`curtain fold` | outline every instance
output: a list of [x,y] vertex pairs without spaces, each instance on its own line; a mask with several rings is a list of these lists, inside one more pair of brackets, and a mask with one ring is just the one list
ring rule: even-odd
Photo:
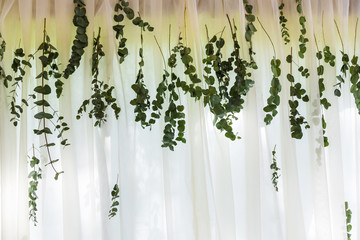
[[[297,56],[300,31],[299,16],[296,10],[296,1],[285,1],[284,12],[292,41],[286,46],[281,37],[279,0],[248,0],[254,7],[254,13],[263,25],[274,43],[276,58],[281,60],[281,101],[279,112],[270,125],[264,123],[264,112],[272,77],[270,62],[274,56],[272,45],[257,19],[254,24],[257,30],[253,37],[254,58],[259,68],[251,71],[255,83],[246,96],[244,106],[232,126],[242,139],[231,141],[213,125],[213,116],[202,100],[197,101],[181,93],[179,102],[185,106],[186,122],[186,144],[179,143],[173,152],[161,147],[165,123],[161,119],[151,129],[143,129],[135,120],[134,108],[129,102],[136,96],[130,86],[135,82],[139,67],[140,29],[127,21],[124,29],[129,55],[120,66],[117,54],[117,44],[112,27],[115,0],[86,0],[86,13],[90,23],[87,29],[89,43],[79,67],[69,79],[64,79],[64,94],[59,100],[54,96],[48,97],[52,105],[63,116],[71,130],[65,133],[71,146],[53,148],[53,158],[61,160],[54,166],[64,172],[56,182],[51,166],[45,166],[48,160],[46,150],[38,147],[46,143],[32,132],[39,122],[33,116],[38,112],[36,108],[24,108],[19,126],[13,127],[9,110],[11,94],[0,82],[0,239],[68,240],[87,239],[105,240],[118,239],[180,240],[184,239],[239,240],[293,240],[316,239],[333,240],[346,239],[345,200],[352,211],[352,239],[359,239],[360,190],[359,167],[360,153],[360,119],[350,89],[349,75],[343,84],[341,97],[334,96],[334,86],[341,69],[342,45],[334,21],[338,24],[345,51],[351,57],[360,53],[360,47],[355,38],[355,26],[360,10],[360,3],[355,0],[336,0],[302,1],[309,41],[304,60]],[[153,101],[164,70],[162,53],[167,60],[181,35],[185,46],[190,47],[197,73],[202,78],[207,37],[207,27],[210,38],[224,29],[223,36],[226,42],[223,55],[229,58],[232,48],[231,32],[226,15],[236,24],[238,39],[241,46],[241,57],[248,60],[248,44],[244,38],[246,21],[243,1],[231,0],[151,0],[130,0],[130,6],[155,28],[154,32],[144,32],[144,79]],[[9,75],[15,49],[22,46],[26,54],[34,53],[43,40],[44,17],[46,19],[46,31],[59,53],[60,70],[66,69],[71,52],[71,45],[76,32],[72,22],[74,5],[72,0],[1,0],[0,31],[6,42],[6,51],[1,65]],[[76,115],[83,101],[91,96],[91,72],[92,40],[100,30],[105,57],[100,62],[99,79],[112,86],[121,110],[118,120],[109,110],[107,121],[101,128],[93,126],[95,122],[85,114],[77,121]],[[291,69],[285,58],[292,52],[294,59],[292,74],[308,91],[310,102],[300,105],[299,110],[311,126],[300,141],[291,138],[289,116],[290,84],[286,78]],[[39,181],[38,226],[34,227],[28,216],[29,158],[34,153],[40,159],[43,178]],[[323,49],[327,44],[336,58],[335,69],[324,63],[324,82],[326,89],[324,94],[332,105],[327,111],[320,105],[316,52]],[[35,78],[41,71],[41,64],[38,60],[26,74],[17,96],[18,102],[27,97],[37,85]],[[120,190],[119,211],[113,219],[108,219],[111,202],[111,189],[118,182]],[[280,172],[278,193],[272,184],[272,152],[275,148]],[[327,121],[326,132],[330,145],[325,148],[323,142],[322,113]],[[297,70],[298,66],[306,66],[311,76],[306,80]],[[184,67],[178,59],[176,74],[185,80]],[[162,50],[161,54],[154,36]]]

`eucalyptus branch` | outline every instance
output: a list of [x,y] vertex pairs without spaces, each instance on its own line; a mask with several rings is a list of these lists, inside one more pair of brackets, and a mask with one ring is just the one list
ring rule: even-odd
[[[73,42],[72,50],[68,65],[67,64],[66,68],[63,73],[63,77],[66,79],[75,72],[75,70],[79,67],[82,56],[84,54],[84,50],[88,45],[88,37],[86,33],[86,30],[89,24],[86,14],[86,6],[83,0],[74,0],[75,7],[74,10],[73,25],[77,28],[76,33],[75,39]],[[63,82],[58,82],[57,98],[59,98],[62,92],[62,88]]]
[[109,213],[108,215],[109,219],[113,218],[119,211],[120,205],[119,200],[120,196],[119,195],[120,191],[118,183],[118,176],[117,179],[116,183],[113,188],[111,192],[111,201],[112,203],[110,207]]
[[113,26],[113,30],[115,31],[115,36],[118,41],[118,47],[117,51],[119,58],[119,63],[122,64],[127,56],[128,56],[128,50],[126,46],[127,39],[124,36],[124,31],[125,25],[123,24],[119,24],[124,21],[125,17],[126,16],[128,20],[131,20],[132,24],[139,27],[144,31],[147,29],[150,33],[151,32],[155,29],[147,22],[143,21],[143,20],[140,15],[136,17],[133,9],[129,7],[129,2],[128,2],[124,0],[118,0],[118,1],[115,5],[114,10],[114,14],[113,18],[116,23],[117,24]]
[[358,56],[355,55],[356,42],[357,34],[358,19],[357,19],[355,28],[355,32],[354,41],[355,41],[354,46],[354,53],[353,57],[351,61],[350,74],[350,80],[351,84],[350,91],[353,95],[355,102],[355,104],[358,110],[359,115],[360,113],[360,83],[359,79],[360,73],[360,66],[358,63]]
[[249,4],[248,0],[243,0],[243,4],[245,9],[245,18],[247,22],[245,28],[245,39],[248,43],[249,45],[249,50],[248,48],[250,59],[250,61],[249,66],[254,69],[257,69],[257,67],[256,63],[253,58],[253,55],[255,55],[255,53],[253,50],[253,48],[252,37],[257,30],[254,25],[253,23],[255,22],[255,17],[253,14],[253,6],[250,4]]
[[147,122],[147,116],[146,112],[151,108],[151,105],[149,91],[146,86],[144,81],[143,68],[144,64],[143,47],[143,31],[141,28],[140,37],[140,45],[139,54],[140,60],[138,64],[139,68],[135,83],[131,86],[131,87],[136,94],[136,97],[130,101],[130,104],[134,106],[135,120],[136,122],[140,122],[142,128],[148,127],[152,127],[150,126],[155,123],[155,120],[151,119]]
[[320,99],[322,118],[323,138],[324,147],[330,146],[329,145],[328,137],[325,136],[327,123],[326,125],[326,123],[324,113],[324,109],[328,109],[331,105],[328,101],[327,98],[323,97],[323,95],[325,90],[324,77],[323,79],[324,71],[324,67],[321,63],[322,57],[323,59],[322,53],[319,49],[317,41],[315,34],[314,37],[316,45],[317,50],[316,57],[318,60],[317,72],[318,78],[318,83]]
[[297,4],[297,11],[300,15],[299,20],[299,22],[301,26],[301,31],[300,29],[301,35],[300,33],[299,40],[300,44],[299,45],[299,49],[298,54],[300,58],[304,58],[304,55],[306,51],[306,44],[309,40],[305,36],[306,32],[307,32],[305,24],[306,23],[306,19],[303,13],[302,8],[302,0],[295,0]]
[[276,192],[278,192],[278,183],[280,176],[278,172],[281,169],[277,166],[276,151],[276,144],[272,152],[272,162],[270,166],[270,169],[273,170],[272,177],[272,183],[274,187]]
[[340,32],[338,25],[335,19],[334,20],[338,35],[340,39],[342,46],[342,52],[341,50],[342,58],[342,64],[343,62],[340,72],[342,72],[338,75],[336,77],[338,81],[338,82],[333,86],[337,88],[334,91],[334,95],[338,97],[342,96],[341,95],[341,90],[342,84],[346,83],[345,82],[346,74],[349,69],[349,56],[344,51],[344,45]]
[[291,55],[287,56],[286,60],[290,65],[290,72],[291,73],[287,74],[287,78],[291,85],[290,88],[290,95],[292,100],[289,100],[290,112],[290,116],[289,116],[291,128],[291,135],[292,137],[297,139],[301,139],[303,135],[302,129],[302,125],[305,125],[305,129],[311,128],[310,127],[310,126],[303,116],[302,117],[297,109],[299,105],[299,104],[298,100],[294,100],[294,97],[296,97],[304,102],[308,102],[309,100],[308,96],[306,94],[305,96],[306,90],[301,88],[302,87],[300,83],[292,84],[296,81],[295,80],[292,74],[292,47],[291,49]]
[[351,235],[350,233],[352,229],[351,220],[352,216],[352,212],[350,208],[349,210],[349,205],[347,201],[345,201],[345,207],[346,223],[346,228],[347,236],[347,240],[351,240]]
[[287,21],[288,21],[284,15],[284,14],[283,10],[285,5],[282,0],[280,5],[279,6],[279,12],[280,14],[279,19],[279,23],[281,26],[281,34],[284,41],[285,45],[289,43],[290,43],[290,35],[286,26]]
[[84,100],[82,104],[78,110],[76,118],[80,120],[82,113],[87,111],[87,105],[93,106],[92,107],[88,114],[89,118],[95,117],[95,121],[94,126],[100,126],[107,121],[107,115],[106,111],[108,107],[112,108],[116,119],[119,119],[120,107],[116,104],[117,99],[113,95],[114,86],[110,86],[102,81],[98,79],[99,71],[99,67],[100,61],[105,55],[104,51],[102,50],[103,46],[100,42],[101,27],[99,28],[98,33],[96,37],[94,35],[93,43],[92,66],[92,96],[88,99]]
[[268,125],[269,125],[278,112],[276,109],[280,104],[280,98],[279,94],[281,90],[281,84],[279,78],[281,74],[281,71],[280,66],[281,62],[280,59],[276,59],[276,53],[274,43],[259,19],[260,18],[257,18],[259,23],[269,39],[272,45],[274,53],[274,56],[270,63],[272,72],[273,74],[273,78],[272,78],[270,90],[269,89],[270,96],[267,100],[268,105],[263,108],[263,110],[267,113],[264,119],[264,122]]
[[37,205],[37,201],[39,197],[38,197],[37,193],[39,181],[42,177],[41,172],[42,174],[42,171],[40,167],[40,160],[36,157],[35,152],[35,148],[33,144],[32,149],[32,155],[31,159],[29,156],[30,162],[30,166],[33,170],[29,172],[28,178],[30,179],[28,192],[29,200],[29,209],[30,207],[29,214],[29,219],[33,221],[34,225],[35,227],[38,223],[37,218],[37,210],[38,212]]

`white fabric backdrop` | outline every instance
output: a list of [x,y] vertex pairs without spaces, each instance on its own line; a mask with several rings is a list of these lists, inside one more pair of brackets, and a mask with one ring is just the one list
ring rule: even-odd
[[[349,91],[349,79],[345,84],[341,98],[334,97],[332,91],[341,65],[340,42],[332,19],[337,19],[345,44],[345,52],[353,53],[355,22],[360,10],[359,1],[339,0],[302,1],[307,21],[308,36],[310,40],[305,60],[295,59],[309,68],[311,76],[308,80],[301,79],[310,95],[310,102],[300,110],[310,122],[312,128],[306,131],[302,140],[291,139],[288,115],[289,84],[285,77],[289,69],[285,59],[292,45],[296,50],[299,30],[295,1],[286,1],[285,13],[288,18],[292,44],[285,47],[282,43],[278,21],[278,1],[253,0],[255,15],[259,16],[275,43],[277,55],[282,61],[282,86],[280,112],[270,126],[265,126],[263,109],[265,105],[271,78],[270,62],[273,52],[270,43],[257,22],[258,32],[253,36],[255,56],[259,69],[253,72],[256,83],[246,99],[246,105],[234,127],[243,139],[231,142],[215,129],[209,109],[204,109],[201,102],[182,96],[181,100],[186,106],[187,121],[186,132],[187,143],[177,146],[174,152],[161,148],[163,124],[159,122],[151,131],[142,129],[134,120],[133,107],[128,103],[135,97],[130,86],[136,79],[140,30],[130,25],[125,28],[130,54],[124,64],[119,67],[112,28],[114,0],[86,0],[87,15],[90,21],[88,29],[89,38],[100,26],[106,55],[101,64],[100,77],[116,86],[116,95],[122,110],[118,121],[110,114],[107,123],[100,129],[92,127],[93,123],[84,115],[80,121],[75,119],[76,113],[83,100],[91,95],[91,46],[87,48],[82,65],[69,80],[65,80],[64,95],[59,103],[53,98],[52,103],[57,105],[72,129],[67,134],[71,146],[56,151],[62,162],[56,165],[66,171],[56,182],[51,168],[43,166],[43,178],[40,182],[39,197],[38,227],[28,221],[28,171],[27,154],[33,143],[38,146],[43,142],[31,133],[36,123],[33,118],[34,109],[23,112],[21,125],[16,128],[9,122],[8,100],[4,86],[0,87],[0,240],[25,239],[97,239],[136,239],[141,240],[178,239],[265,240],[346,239],[344,201],[348,201],[353,214],[352,223],[352,239],[359,239],[360,183],[359,179],[360,119]],[[206,38],[204,25],[208,24],[210,35],[220,32],[226,25],[224,36],[230,43],[230,35],[225,13],[235,18],[240,34],[244,32],[244,11],[241,1],[235,0],[181,0],[132,0],[130,5],[155,27],[154,33],[145,33],[145,82],[153,96],[162,74],[162,58],[152,35],[159,39],[167,58],[168,26],[172,25],[172,45],[176,44],[178,33],[184,30],[184,7],[186,3],[186,42],[192,49],[200,73]],[[47,17],[49,36],[61,54],[62,67],[66,65],[75,29],[72,25],[73,4],[71,0],[1,0],[0,29],[7,43],[4,65],[6,69],[10,69],[13,50],[20,45],[30,54],[42,41],[43,18]],[[324,47],[321,24],[322,13],[324,13],[325,40],[337,57],[335,69],[326,66],[325,77],[327,89],[325,93],[332,106],[325,114],[328,125],[327,130],[330,146],[324,149],[321,143],[322,135],[315,54],[314,33],[317,37],[320,47]],[[107,216],[110,204],[110,192],[118,176],[120,186],[120,213],[110,221]],[[276,143],[280,169],[279,193],[275,192],[271,182],[271,151]],[[21,90],[23,97],[35,86],[34,77],[40,70],[32,70]],[[247,58],[247,44],[241,37],[243,56]],[[42,165],[47,156],[41,152]]]

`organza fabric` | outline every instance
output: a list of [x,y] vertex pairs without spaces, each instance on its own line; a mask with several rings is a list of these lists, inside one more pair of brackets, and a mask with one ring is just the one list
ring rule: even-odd
[[[309,68],[310,77],[305,81],[293,65],[295,79],[301,82],[309,93],[310,103],[301,104],[300,110],[311,125],[301,140],[291,139],[289,119],[289,83],[285,77],[290,68],[285,59],[292,49],[296,57],[300,29],[295,1],[285,1],[285,13],[292,42],[285,46],[281,38],[279,20],[278,0],[260,0],[250,1],[254,6],[254,12],[266,28],[275,45],[276,57],[282,60],[281,103],[278,114],[269,126],[265,126],[263,108],[266,104],[272,75],[270,65],[274,53],[271,44],[258,22],[254,23],[258,31],[253,36],[255,59],[259,68],[252,72],[255,84],[246,97],[245,107],[238,116],[234,129],[243,138],[232,142],[213,126],[213,116],[202,101],[196,101],[182,94],[181,101],[186,110],[186,144],[179,144],[173,152],[161,147],[164,123],[160,121],[151,130],[142,128],[135,120],[134,109],[128,102],[136,96],[130,87],[135,81],[139,63],[140,29],[126,22],[125,35],[128,40],[129,55],[124,63],[120,65],[116,53],[116,42],[112,28],[115,0],[86,0],[87,14],[90,24],[87,30],[90,44],[78,69],[65,83],[63,96],[58,101],[54,96],[50,101],[65,118],[71,129],[66,133],[71,145],[65,148],[53,148],[55,156],[61,160],[56,166],[65,172],[55,182],[53,169],[44,166],[47,160],[43,147],[35,153],[42,160],[43,178],[40,182],[38,208],[38,226],[34,227],[28,216],[28,157],[31,153],[33,144],[37,147],[44,144],[43,139],[35,136],[32,130],[39,124],[33,116],[37,109],[27,108],[22,115],[20,125],[15,128],[10,122],[8,91],[0,84],[0,239],[67,240],[77,239],[172,240],[196,239],[203,240],[293,240],[316,239],[333,240],[346,239],[346,228],[344,202],[348,200],[352,213],[352,239],[359,238],[360,185],[359,176],[360,123],[347,76],[340,98],[335,97],[333,92],[341,66],[341,43],[336,30],[334,18],[338,23],[346,52],[352,57],[356,45],[355,53],[359,55],[360,45],[354,41],[356,19],[359,15],[360,5],[359,1],[339,0],[302,1],[306,20],[308,42],[305,60],[295,57],[294,61]],[[169,34],[171,47],[176,45],[180,31],[187,46],[191,47],[198,74],[203,72],[202,60],[207,40],[205,26],[209,29],[210,37],[225,28],[226,52],[230,53],[232,45],[226,14],[236,22],[243,58],[248,59],[248,46],[244,37],[245,20],[242,0],[218,0],[130,0],[130,6],[155,28],[154,33],[144,32],[145,82],[153,98],[163,72],[162,58],[153,36],[158,39],[165,57],[169,57]],[[8,46],[2,64],[9,73],[14,51],[19,45],[28,54],[34,52],[42,41],[43,19],[47,17],[47,31],[52,43],[59,50],[62,69],[67,65],[75,32],[72,22],[74,3],[70,0],[1,0],[0,30]],[[101,40],[106,55],[100,65],[100,79],[115,86],[117,101],[122,108],[118,121],[109,110],[107,123],[101,128],[93,127],[94,122],[85,115],[78,121],[75,117],[82,101],[91,95],[91,38],[101,26]],[[319,94],[315,39],[320,48],[329,45],[336,56],[336,68],[325,65],[325,95],[333,106],[324,112],[330,145],[324,149]],[[39,61],[27,75],[18,97],[26,97],[36,85],[35,79],[41,68]],[[112,187],[118,181],[120,188],[120,212],[112,220],[108,219]],[[275,144],[280,176],[278,193],[272,185],[271,153]],[[179,63],[178,74],[184,78],[183,67]]]

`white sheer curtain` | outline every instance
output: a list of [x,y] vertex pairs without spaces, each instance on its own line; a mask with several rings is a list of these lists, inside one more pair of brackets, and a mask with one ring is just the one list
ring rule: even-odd
[[[83,100],[91,95],[91,45],[87,48],[82,63],[73,76],[64,81],[64,94],[59,103],[55,98],[51,100],[70,125],[71,129],[67,134],[71,145],[56,152],[61,161],[57,166],[65,171],[56,182],[51,168],[43,166],[43,178],[40,182],[37,228],[28,220],[28,155],[33,143],[38,146],[44,143],[31,132],[37,123],[33,118],[35,109],[24,110],[20,125],[16,128],[10,123],[8,92],[0,85],[0,240],[25,239],[97,239],[139,239],[178,239],[265,240],[346,239],[344,202],[348,200],[352,213],[352,239],[359,239],[360,184],[359,177],[360,122],[347,79],[340,98],[333,96],[333,87],[341,66],[341,46],[333,19],[338,22],[345,45],[345,51],[352,57],[356,19],[359,15],[360,5],[357,0],[303,0],[303,7],[307,20],[307,35],[310,40],[305,59],[294,59],[309,68],[311,78],[300,80],[309,92],[310,102],[300,109],[311,125],[300,141],[290,138],[289,111],[287,102],[289,98],[289,84],[285,77],[290,68],[285,59],[292,47],[297,52],[299,27],[295,1],[285,1],[291,44],[284,47],[278,22],[278,0],[253,0],[255,15],[259,17],[275,43],[277,57],[282,60],[282,86],[280,111],[270,126],[265,126],[263,108],[266,104],[271,78],[270,60],[273,56],[272,46],[257,21],[254,42],[255,59],[260,69],[252,72],[256,83],[246,98],[246,105],[234,127],[243,139],[231,142],[212,125],[212,116],[202,103],[182,95],[181,100],[186,108],[186,133],[187,143],[178,145],[174,152],[161,148],[162,133],[164,125],[161,121],[150,131],[137,124],[130,101],[135,96],[130,86],[136,79],[140,31],[130,24],[125,28],[130,54],[120,67],[116,54],[116,44],[112,29],[114,0],[86,0],[87,15],[90,22],[87,32],[90,39],[98,27],[102,28],[102,40],[106,56],[101,63],[100,78],[116,87],[116,96],[122,109],[117,121],[109,111],[108,121],[101,129],[93,127],[93,122],[84,115],[79,121],[74,118]],[[182,32],[187,45],[191,47],[198,73],[202,72],[202,59],[206,42],[205,23],[211,36],[226,27],[224,34],[229,52],[231,37],[225,14],[235,19],[241,38],[243,57],[248,58],[244,32],[244,10],[241,0],[151,0],[131,0],[130,5],[155,27],[154,33],[144,33],[145,68],[145,82],[154,97],[157,85],[162,79],[162,58],[152,35],[158,37],[166,58],[168,54],[169,23],[171,27],[171,45],[176,45],[178,34]],[[0,30],[8,45],[2,65],[9,73],[14,49],[21,45],[27,54],[34,52],[42,40],[43,17],[47,18],[47,30],[52,42],[59,50],[62,69],[66,66],[75,29],[72,24],[73,6],[72,0],[1,0]],[[330,147],[324,148],[322,142],[321,114],[316,73],[316,48],[313,35],[317,37],[320,48],[325,47],[322,35],[322,14],[324,19],[324,31],[326,43],[336,55],[336,68],[325,67],[326,96],[333,106],[325,112]],[[120,213],[109,221],[110,192],[117,179],[120,187]],[[271,152],[275,145],[280,172],[279,192],[275,192],[271,182]],[[34,78],[40,70],[39,63],[27,76],[20,94],[25,97],[35,86]],[[44,166],[47,158],[42,149],[38,154]],[[301,76],[295,73],[296,80]],[[357,43],[357,55],[360,48]]]

